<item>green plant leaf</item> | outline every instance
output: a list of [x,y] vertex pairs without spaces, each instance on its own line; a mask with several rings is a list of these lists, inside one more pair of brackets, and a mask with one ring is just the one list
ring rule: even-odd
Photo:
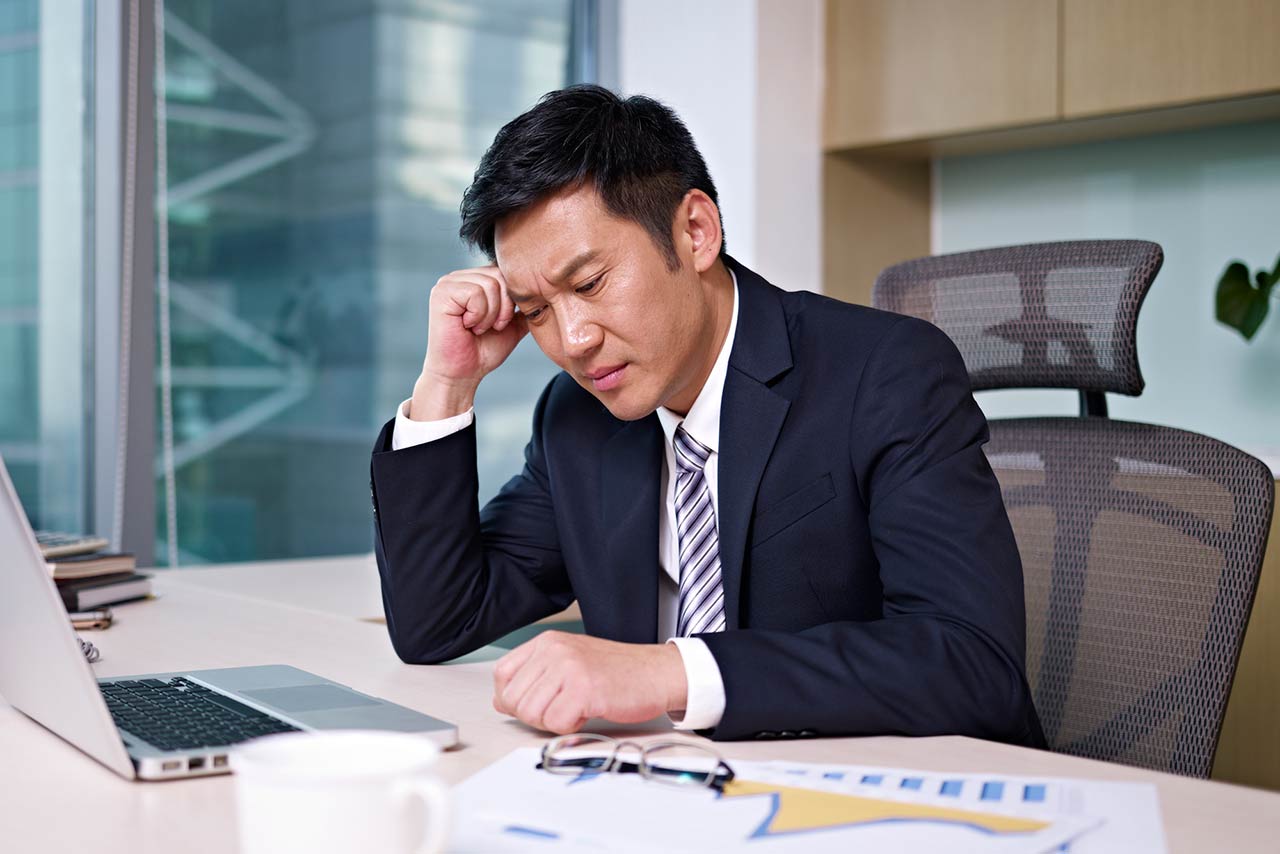
[[1234,261],[1226,269],[1218,282],[1216,294],[1216,317],[1220,322],[1237,330],[1247,340],[1251,340],[1268,313],[1268,296],[1272,285],[1258,286],[1251,282],[1248,268],[1242,262]]

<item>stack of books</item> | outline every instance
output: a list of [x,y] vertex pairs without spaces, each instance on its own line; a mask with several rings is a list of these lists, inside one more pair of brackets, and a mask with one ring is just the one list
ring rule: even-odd
[[131,553],[106,551],[109,542],[102,538],[37,531],[37,540],[65,606],[69,612],[80,612],[146,597],[152,594],[151,576],[136,572],[136,560]]

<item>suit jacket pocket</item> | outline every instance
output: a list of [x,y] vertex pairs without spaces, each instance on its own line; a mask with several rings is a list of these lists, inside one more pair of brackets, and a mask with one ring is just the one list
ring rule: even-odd
[[830,474],[825,473],[803,487],[757,513],[754,519],[751,546],[754,548],[816,510],[834,498],[836,494]]

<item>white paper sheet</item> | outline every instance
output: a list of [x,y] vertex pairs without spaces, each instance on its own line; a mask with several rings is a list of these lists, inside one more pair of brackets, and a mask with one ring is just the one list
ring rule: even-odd
[[1165,850],[1154,787],[1147,785],[972,774],[941,774],[888,768],[729,760],[738,777],[725,793],[665,785],[633,775],[601,774],[567,777],[536,770],[537,749],[515,751],[458,786],[458,824],[450,850],[457,852],[502,851],[740,851],[767,852],[801,849],[813,852],[863,850],[982,852],[1027,852],[1070,851],[1076,854]]

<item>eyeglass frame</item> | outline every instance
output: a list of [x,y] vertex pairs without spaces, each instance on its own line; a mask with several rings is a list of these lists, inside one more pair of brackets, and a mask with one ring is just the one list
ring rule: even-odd
[[[591,773],[637,773],[646,779],[678,786],[687,785],[696,788],[709,788],[723,794],[725,785],[735,779],[735,772],[718,752],[704,745],[692,742],[668,740],[643,743],[626,740],[619,740],[607,735],[591,733],[571,733],[549,739],[543,746],[536,769],[556,775],[570,776],[572,772],[558,769],[580,769],[579,776]],[[702,781],[695,783],[682,783],[666,780],[649,772],[677,774],[691,774],[687,769],[671,768],[653,764],[646,759],[649,752],[672,747],[687,747],[702,751],[715,758],[718,764],[714,772],[706,775]],[[547,757],[556,743],[575,738],[589,739],[599,743],[608,755],[585,756],[575,760],[564,760],[555,765],[547,765]],[[620,755],[625,747],[639,750],[639,762],[623,761]]]

